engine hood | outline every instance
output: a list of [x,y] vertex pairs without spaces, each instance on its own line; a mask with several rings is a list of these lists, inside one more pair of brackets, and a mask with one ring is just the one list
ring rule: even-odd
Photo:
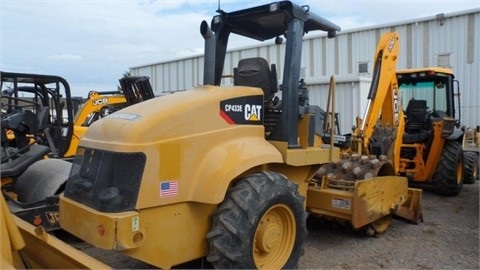
[[258,88],[234,86],[230,87],[201,86],[193,89],[159,97],[133,105],[118,111],[92,124],[88,129],[85,136],[80,142],[80,146],[87,146],[91,143],[96,144],[100,143],[117,144],[150,144],[172,139],[210,132],[217,130],[231,128],[241,125],[263,125],[263,92]]

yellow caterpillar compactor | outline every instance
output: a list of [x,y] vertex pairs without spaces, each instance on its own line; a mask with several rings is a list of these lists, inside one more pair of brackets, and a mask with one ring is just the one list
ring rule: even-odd
[[[327,32],[332,39],[341,28],[312,12],[308,6],[299,6],[288,1],[283,1],[232,12],[219,11],[219,15],[214,16],[210,25],[204,21],[199,29],[205,40],[204,85],[190,90],[156,98],[125,108],[93,123],[80,141],[64,194],[60,198],[61,228],[100,248],[118,251],[161,268],[167,268],[204,256],[215,268],[293,268],[297,266],[307,234],[306,223],[307,212],[329,216],[350,222],[355,229],[369,229],[376,233],[385,232],[391,214],[409,213],[414,218],[419,212],[419,198],[414,199],[406,177],[397,177],[390,161],[382,157],[367,159],[372,168],[368,174],[356,179],[350,178],[353,188],[328,186],[312,178],[320,167],[340,157],[340,149],[321,143],[322,121],[320,107],[308,105],[308,92],[300,74],[303,34],[318,30]],[[278,45],[285,37],[282,83],[278,85],[276,66],[261,58],[241,58],[233,72],[234,86],[220,87],[229,35],[236,34],[261,41],[275,39]],[[391,40],[390,49],[397,47],[397,40]],[[355,171],[344,175],[345,180],[353,175]]]
[[2,191],[0,216],[1,254],[0,269],[21,268],[69,268],[76,269],[80,268],[105,269],[107,266],[68,245],[47,232],[58,229],[58,195],[62,192],[70,172],[71,164],[67,159],[75,154],[79,138],[83,136],[89,124],[107,113],[106,108],[111,112],[119,106],[123,107],[155,97],[147,77],[125,77],[121,79],[122,93],[93,92],[73,119],[74,106],[68,83],[62,77],[46,75],[0,72],[2,94],[1,101],[1,177]]
[[69,83],[63,78],[58,76],[7,72],[0,72],[1,81],[0,86],[2,91],[1,100],[1,187],[11,211],[26,221],[37,226],[41,225],[48,231],[58,229],[58,196],[64,189],[71,167],[71,159],[76,152],[79,140],[84,134],[89,125],[106,114],[122,108],[154,97],[148,77],[141,77],[129,76],[120,79],[122,92],[92,92],[81,108],[77,111],[75,104],[75,99],[71,97]]

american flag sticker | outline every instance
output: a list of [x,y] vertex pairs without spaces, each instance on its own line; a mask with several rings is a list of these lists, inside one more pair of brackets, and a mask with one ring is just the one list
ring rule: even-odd
[[160,197],[166,197],[177,196],[178,194],[178,181],[169,181],[165,182],[161,182],[160,185]]

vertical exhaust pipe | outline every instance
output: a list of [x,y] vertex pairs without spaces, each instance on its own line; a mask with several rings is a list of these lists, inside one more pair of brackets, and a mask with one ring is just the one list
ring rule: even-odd
[[203,37],[205,41],[204,50],[204,68],[203,85],[215,85],[215,36],[213,32],[206,21],[202,21],[200,28],[200,32]]

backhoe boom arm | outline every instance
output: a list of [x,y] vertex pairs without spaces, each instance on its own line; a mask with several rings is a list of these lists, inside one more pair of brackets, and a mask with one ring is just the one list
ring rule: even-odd
[[378,44],[374,60],[374,70],[372,78],[372,82],[368,96],[368,102],[362,124],[355,132],[355,137],[362,139],[362,147],[364,153],[368,152],[369,141],[373,134],[380,118],[382,127],[390,127],[397,129],[399,125],[399,118],[403,116],[399,96],[397,79],[396,78],[396,65],[398,60],[399,44],[398,34],[395,32],[383,34]]

